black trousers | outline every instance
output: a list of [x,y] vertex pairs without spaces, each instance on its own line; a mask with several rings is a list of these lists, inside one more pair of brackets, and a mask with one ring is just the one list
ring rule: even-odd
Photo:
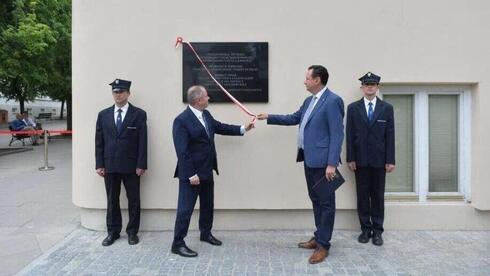
[[104,178],[107,196],[107,214],[106,216],[107,230],[109,234],[117,234],[121,232],[122,226],[122,219],[119,201],[119,197],[121,188],[121,181],[123,182],[128,200],[128,205],[129,221],[125,231],[129,234],[137,234],[139,230],[140,220],[140,176],[134,174],[106,173]]
[[334,192],[327,196],[322,198],[312,188],[321,178],[325,176],[326,168],[308,168],[305,163],[304,168],[308,191],[309,196],[312,202],[316,230],[314,233],[315,241],[328,250],[331,246],[330,242],[332,235],[334,224],[336,207],[335,206],[335,192]]
[[383,226],[384,216],[384,204],[385,182],[386,171],[385,168],[363,167],[357,167],[355,173],[356,177],[357,195],[357,208],[362,232],[372,232],[381,234],[384,230]]
[[187,180],[186,182],[180,181],[179,184],[179,191],[177,211],[174,232],[174,238],[173,245],[178,246],[185,244],[184,239],[186,237],[190,223],[191,218],[198,196],[200,201],[199,229],[202,236],[206,236],[210,234],[212,229],[214,210],[214,181],[212,180],[201,180],[199,185],[191,185]]

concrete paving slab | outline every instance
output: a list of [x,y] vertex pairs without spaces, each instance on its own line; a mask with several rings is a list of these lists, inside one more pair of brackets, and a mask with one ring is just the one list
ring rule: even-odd
[[186,240],[188,246],[199,253],[198,258],[183,258],[170,252],[173,234],[171,231],[140,233],[140,244],[133,246],[128,245],[125,234],[110,247],[103,247],[100,243],[105,236],[104,232],[97,232],[79,228],[20,272],[19,275],[205,275],[439,275],[490,275],[490,231],[389,231],[384,234],[385,244],[381,247],[357,243],[357,231],[338,230],[334,232],[330,255],[325,262],[315,265],[308,264],[307,259],[313,251],[297,248],[297,241],[309,239],[311,231],[214,231],[215,236],[224,242],[223,246],[217,247],[199,241],[199,233],[195,231],[190,232]]

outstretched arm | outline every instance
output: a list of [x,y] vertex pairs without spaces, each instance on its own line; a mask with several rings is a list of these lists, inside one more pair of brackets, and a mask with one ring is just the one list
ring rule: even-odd
[[306,99],[305,101],[301,107],[295,112],[291,114],[282,115],[262,113],[257,116],[258,119],[261,120],[267,119],[267,124],[276,125],[283,125],[287,126],[292,125],[297,125],[299,124],[301,120],[301,116],[305,105]]

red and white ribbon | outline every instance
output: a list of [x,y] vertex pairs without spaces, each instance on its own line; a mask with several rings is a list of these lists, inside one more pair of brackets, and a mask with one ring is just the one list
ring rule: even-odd
[[243,111],[248,115],[253,117],[253,119],[252,123],[256,122],[257,116],[254,114],[249,110],[224,88],[216,79],[209,70],[204,62],[193,47],[190,42],[186,41],[181,37],[177,37],[176,43],[175,44],[175,48],[178,48],[180,44],[187,44],[208,74],[211,78],[226,95],[232,101]]

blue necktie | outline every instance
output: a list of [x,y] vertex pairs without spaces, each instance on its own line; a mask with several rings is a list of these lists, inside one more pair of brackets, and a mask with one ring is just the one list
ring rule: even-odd
[[368,120],[371,122],[373,118],[373,103],[371,102],[369,102],[368,107],[369,105],[368,110]]
[[304,130],[307,122],[313,110],[314,105],[317,98],[314,96],[310,102],[310,103],[301,122],[299,131],[298,136],[298,147],[302,149],[304,149]]
[[122,114],[122,109],[119,109],[117,110],[118,114],[116,122],[116,126],[118,133],[121,131],[122,123],[122,117],[121,112]]
[[204,116],[204,112],[202,115],[202,120],[204,124],[204,127],[208,136],[209,138],[210,136],[209,129],[208,129],[206,121]]

